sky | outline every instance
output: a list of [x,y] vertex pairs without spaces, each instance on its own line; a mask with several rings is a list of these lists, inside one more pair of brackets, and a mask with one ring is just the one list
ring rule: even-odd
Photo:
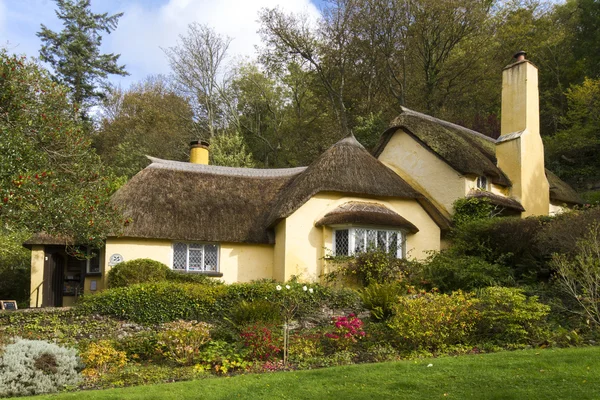
[[[209,25],[218,33],[233,38],[228,51],[231,61],[246,57],[252,57],[255,53],[255,46],[260,43],[258,17],[258,12],[263,8],[278,7],[284,11],[304,13],[314,18],[319,15],[318,0],[91,0],[92,12],[113,14],[123,12],[117,28],[109,35],[103,35],[102,52],[121,54],[120,63],[125,64],[130,76],[124,77],[111,77],[111,82],[126,87],[135,82],[139,82],[149,75],[170,73],[168,62],[161,48],[176,46],[179,35],[186,33],[188,24],[195,22]],[[23,54],[32,57],[38,57],[41,41],[36,35],[42,24],[54,31],[62,31],[62,24],[55,14],[56,3],[52,0],[0,0],[0,46],[8,49],[9,53]]]

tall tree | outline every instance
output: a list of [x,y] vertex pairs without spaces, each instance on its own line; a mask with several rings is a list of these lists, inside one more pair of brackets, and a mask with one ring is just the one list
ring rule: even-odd
[[119,19],[124,13],[109,15],[92,13],[90,6],[90,0],[56,0],[58,8],[56,15],[63,21],[64,29],[60,32],[54,32],[42,24],[41,31],[37,33],[43,44],[40,50],[40,59],[50,64],[54,70],[56,80],[71,89],[73,100],[82,110],[84,116],[89,107],[96,100],[103,97],[103,91],[98,89],[103,87],[106,83],[108,75],[128,75],[124,65],[118,65],[119,54],[101,54],[102,32],[109,34],[116,29]]
[[180,35],[178,46],[163,49],[168,59],[176,81],[184,95],[192,102],[197,119],[201,127],[198,138],[209,140],[227,127],[228,123],[227,117],[235,114],[228,112],[231,106],[228,95],[229,73],[226,69],[224,64],[231,39],[220,35],[208,26],[192,22],[188,27],[187,36]]
[[102,109],[104,115],[100,122],[98,131],[94,138],[94,145],[105,164],[113,169],[117,175],[130,178],[150,163],[145,155],[168,159],[185,161],[189,159],[189,142],[194,139],[193,130],[194,125],[192,108],[187,100],[177,94],[170,81],[161,76],[155,76],[133,85],[128,89],[113,88],[105,100]]
[[39,232],[71,238],[78,244],[100,248],[107,234],[119,232],[120,214],[109,205],[109,198],[115,187],[93,149],[68,97],[68,89],[53,82],[45,70],[34,62],[0,51],[0,222],[3,230]]

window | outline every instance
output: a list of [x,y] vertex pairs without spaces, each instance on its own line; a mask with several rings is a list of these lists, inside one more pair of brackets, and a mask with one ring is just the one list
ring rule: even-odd
[[218,272],[218,245],[214,244],[208,244],[186,243],[178,242],[173,244],[173,270],[177,271],[192,272]]
[[478,176],[476,184],[478,189],[483,190],[488,190],[488,181],[487,177],[483,176]]
[[402,258],[404,254],[403,235],[402,231],[378,229],[355,227],[350,228],[334,230],[334,255],[339,256],[352,255],[376,249],[383,251],[390,254],[395,254],[397,258]]
[[84,261],[86,261],[86,273],[89,274],[100,274],[101,270],[100,271],[99,254],[99,250],[97,249],[92,249],[88,248],[87,250],[87,254],[88,258]]

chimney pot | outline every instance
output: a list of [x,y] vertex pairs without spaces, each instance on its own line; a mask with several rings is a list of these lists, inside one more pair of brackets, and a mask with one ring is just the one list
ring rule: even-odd
[[525,57],[527,53],[525,51],[521,50],[522,51],[519,51],[513,55],[513,58],[517,60],[515,61],[518,62],[525,60]]

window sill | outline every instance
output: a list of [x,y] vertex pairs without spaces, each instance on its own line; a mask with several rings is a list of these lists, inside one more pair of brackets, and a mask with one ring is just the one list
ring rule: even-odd
[[207,271],[208,272],[202,271],[172,271],[179,274],[190,274],[201,275],[209,277],[222,277],[224,273],[219,272]]
[[101,272],[98,272],[94,273],[87,273],[86,272],[85,277],[98,277],[102,276],[102,273]]

